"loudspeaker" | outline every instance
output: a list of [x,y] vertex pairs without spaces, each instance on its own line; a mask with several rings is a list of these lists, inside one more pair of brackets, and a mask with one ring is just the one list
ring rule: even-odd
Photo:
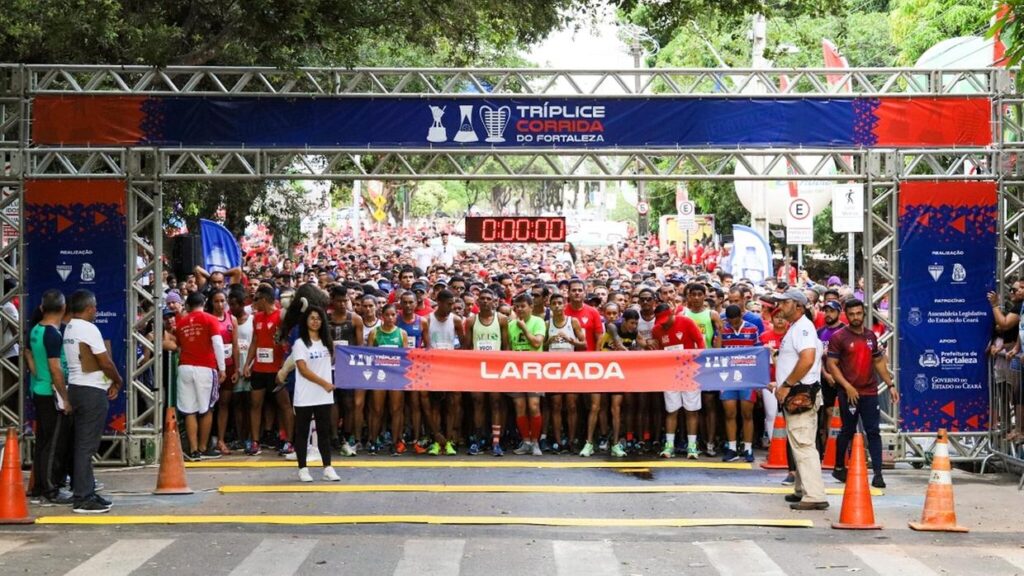
[[171,237],[171,269],[180,282],[184,282],[185,278],[192,273],[196,265],[201,265],[203,261],[202,246],[201,240],[199,234],[187,234]]

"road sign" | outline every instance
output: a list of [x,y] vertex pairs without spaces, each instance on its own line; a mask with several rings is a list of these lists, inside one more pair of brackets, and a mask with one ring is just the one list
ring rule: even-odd
[[649,210],[649,206],[647,202],[642,201],[637,203],[637,210],[640,215],[646,215]]
[[811,207],[808,201],[802,198],[798,197],[790,201],[787,212],[787,219],[786,230],[787,244],[795,245],[798,244],[813,244],[813,220]]
[[833,185],[832,194],[832,223],[833,231],[837,233],[861,233],[864,229],[864,190],[862,185],[851,184]]
[[373,211],[372,215],[377,222],[384,222],[387,215],[385,211],[381,208],[377,208],[377,209]]
[[677,225],[679,230],[685,232],[695,232],[698,230],[695,211],[696,207],[693,201],[681,201],[678,206]]

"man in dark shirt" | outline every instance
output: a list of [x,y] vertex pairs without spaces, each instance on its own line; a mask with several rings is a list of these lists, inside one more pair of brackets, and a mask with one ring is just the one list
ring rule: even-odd
[[827,366],[839,389],[839,399],[843,428],[837,440],[837,457],[833,476],[844,483],[846,478],[845,462],[847,449],[857,428],[858,420],[862,423],[866,435],[874,474],[871,486],[879,488],[886,487],[882,475],[882,447],[879,429],[880,409],[878,400],[876,371],[888,386],[893,402],[898,402],[899,395],[895,387],[884,356],[874,333],[864,328],[865,310],[864,303],[859,300],[853,299],[846,302],[845,311],[849,322],[848,326],[832,335],[828,345]]

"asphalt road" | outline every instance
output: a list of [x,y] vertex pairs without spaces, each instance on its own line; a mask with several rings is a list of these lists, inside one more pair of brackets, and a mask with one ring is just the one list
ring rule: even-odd
[[[884,530],[857,532],[831,530],[828,523],[838,517],[842,496],[830,496],[830,511],[792,513],[778,494],[743,494],[718,492],[615,494],[368,492],[346,493],[220,493],[220,486],[297,486],[294,468],[248,469],[188,469],[188,484],[197,492],[187,496],[151,496],[156,469],[101,470],[99,476],[115,506],[109,515],[92,517],[111,524],[88,526],[41,525],[0,528],[0,574],[59,574],[116,576],[120,574],[247,574],[289,576],[293,574],[423,575],[496,574],[618,575],[701,574],[819,575],[842,574],[919,575],[1024,574],[1024,547],[1020,538],[1024,497],[1012,476],[953,473],[959,522],[972,530],[969,534],[910,532],[905,522],[920,518],[929,471],[903,468],[887,472],[888,490],[873,499],[875,513]],[[485,485],[646,488],[716,485],[778,489],[783,473],[755,468],[747,470],[657,469],[636,473],[610,469],[508,468],[338,468],[344,485]],[[179,518],[197,515],[308,518],[365,515],[376,521],[391,515],[429,516],[436,523],[457,516],[481,516],[492,522],[537,518],[602,521],[613,526],[480,526],[391,523],[308,525],[247,524],[123,525],[114,516],[150,518],[158,515]],[[811,520],[813,528],[716,526],[679,528],[618,526],[624,522],[716,519]],[[68,508],[30,507],[39,518],[73,516]],[[580,462],[578,457],[544,458],[543,462]]]

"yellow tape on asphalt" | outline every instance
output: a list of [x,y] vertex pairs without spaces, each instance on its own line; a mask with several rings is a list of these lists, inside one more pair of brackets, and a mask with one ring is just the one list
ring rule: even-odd
[[523,525],[569,527],[694,527],[717,526],[793,527],[814,527],[811,520],[739,518],[571,518],[484,516],[383,515],[339,515],[335,516],[293,515],[137,515],[99,515],[93,516],[65,515],[39,517],[36,524],[59,525],[80,525],[201,524],[268,524],[291,525],[366,524],[423,524],[446,525]]
[[[423,459],[405,458],[343,459],[339,458],[332,461],[333,468],[541,468],[564,469],[605,468],[673,468],[751,470],[752,464],[744,462],[736,463],[677,460],[662,460],[638,462],[590,460],[582,461],[574,461],[557,459],[539,460],[523,459],[491,459],[459,460],[447,458],[435,459]],[[297,468],[295,461],[277,460],[229,460],[219,459],[215,460],[185,463],[186,468]],[[309,462],[310,467],[321,466],[321,462]]]
[[[219,492],[223,494],[278,493],[372,493],[376,492],[437,493],[519,493],[542,494],[646,494],[669,493],[723,493],[781,495],[792,493],[792,489],[784,487],[722,485],[652,485],[618,486],[524,485],[447,485],[441,484],[377,485],[315,484],[291,484],[287,485],[227,485],[219,487]],[[843,488],[833,488],[825,490],[828,495],[843,495]],[[881,496],[885,494],[882,490],[871,488],[871,496]]]

